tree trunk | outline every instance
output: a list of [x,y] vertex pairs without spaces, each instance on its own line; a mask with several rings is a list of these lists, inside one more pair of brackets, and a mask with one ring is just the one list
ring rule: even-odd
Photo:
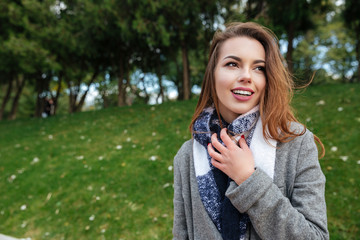
[[42,113],[42,111],[44,107],[43,99],[40,97],[40,93],[37,92],[37,97],[36,101],[35,112],[34,117],[40,118]]
[[249,21],[256,19],[262,14],[264,2],[262,1],[256,0],[258,1],[248,0],[246,4],[245,14],[246,16],[246,20]]
[[75,101],[76,101],[76,97],[75,97],[74,96],[74,91],[72,87],[71,81],[68,79],[66,79],[66,81],[69,91],[69,107],[68,111],[69,113],[73,113],[74,111],[73,107],[74,105],[74,98],[75,98]]
[[101,95],[103,102],[103,108],[108,108],[109,106],[109,100],[107,96],[106,97],[106,93],[105,93]]
[[[356,42],[356,57],[358,64],[357,73],[358,71],[357,76],[357,82],[360,83],[360,39],[357,39]],[[358,31],[357,36],[360,36],[360,31]]]
[[75,111],[77,112],[81,111],[82,108],[85,102],[86,97],[89,90],[91,86],[94,82],[99,73],[99,72],[97,69],[93,74],[91,79],[87,87],[87,89],[82,96],[79,102],[75,107]]
[[184,98],[184,93],[183,89],[184,90],[182,86],[182,76],[180,64],[176,60],[175,58],[176,66],[176,82],[175,82],[177,87],[178,93],[178,100],[183,100]]
[[36,75],[36,81],[35,88],[37,95],[36,105],[34,117],[41,117],[43,112],[44,112],[44,108],[45,98],[44,94],[46,91],[46,96],[49,91],[51,76],[49,78],[49,76],[45,78],[42,77],[43,72],[37,72]]
[[183,92],[183,100],[187,100],[190,99],[191,90],[190,87],[189,69],[188,54],[185,44],[182,44],[182,53],[183,71]]
[[123,62],[121,59],[119,66],[119,70],[117,74],[118,76],[118,106],[125,106],[126,104],[125,100],[126,96],[125,88],[123,83],[124,73]]
[[247,22],[248,21],[252,20],[251,19],[252,12],[251,10],[252,0],[248,0],[246,3],[245,14]]
[[288,65],[288,69],[291,74],[293,73],[293,62],[292,58],[293,50],[294,30],[294,25],[292,24],[291,23],[288,27],[287,32],[288,40],[288,44],[286,56],[286,60]]
[[[149,101],[150,97],[146,89],[145,80],[144,82],[144,77],[140,77],[142,78],[140,80],[143,85],[144,89],[145,90],[143,90],[145,94],[144,102],[146,105]],[[141,97],[139,96],[141,95],[137,94],[139,98]]]
[[62,86],[63,74],[62,70],[59,74],[58,79],[58,84],[56,89],[56,93],[55,96],[52,96],[53,100],[54,107],[53,114],[54,116],[56,113],[58,105],[58,101],[60,94]]
[[37,77],[36,81],[36,85],[35,85],[37,96],[35,112],[34,116],[40,118],[44,109],[44,98],[41,97],[41,95],[44,89],[43,84],[41,77]]
[[5,109],[6,106],[10,98],[11,92],[12,92],[13,80],[11,77],[8,84],[8,88],[7,88],[5,96],[3,98],[1,107],[0,112],[0,120],[2,120],[4,115]]
[[[159,88],[159,92],[157,96],[156,101],[158,104],[163,103],[165,101],[164,97],[164,93],[162,84],[162,80],[161,73],[159,76],[157,73]],[[161,98],[161,103],[160,101]]]
[[123,87],[124,94],[123,95],[123,99],[126,104],[126,105],[131,106],[133,102],[133,100],[127,97],[127,92],[126,94],[127,89],[131,89],[130,80],[129,72],[130,74],[129,64],[126,64],[126,71],[124,72],[125,82],[125,87]]
[[164,102],[165,102],[164,91],[162,81],[161,67],[159,61],[156,68],[156,74],[158,79],[159,89],[159,93],[157,97],[157,103],[160,103],[159,100],[161,96],[161,101]]
[[18,106],[19,100],[23,89],[25,84],[25,79],[23,75],[21,75],[16,77],[16,87],[17,87],[15,96],[13,99],[11,110],[9,117],[9,120],[14,120],[16,117]]

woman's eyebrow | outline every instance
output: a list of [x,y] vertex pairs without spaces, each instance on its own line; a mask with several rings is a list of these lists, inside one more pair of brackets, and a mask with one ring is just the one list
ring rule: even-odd
[[223,59],[228,59],[229,58],[233,59],[237,61],[241,61],[241,58],[240,58],[236,56],[230,55],[231,56],[227,56]]
[[[236,56],[230,55],[228,56],[227,56],[223,59],[227,59],[230,58],[240,62],[242,61],[242,59]],[[266,63],[265,60],[259,59],[257,60],[256,60],[253,62],[254,64],[263,63],[265,64]]]
[[260,63],[264,63],[265,64],[267,63],[263,60],[255,60],[254,62],[255,64]]

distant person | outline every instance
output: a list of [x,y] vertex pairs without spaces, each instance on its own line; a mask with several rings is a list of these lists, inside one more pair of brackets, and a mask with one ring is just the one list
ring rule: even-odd
[[193,136],[191,140],[184,143],[174,159],[174,216],[173,231],[174,239],[192,239],[199,240],[222,239],[226,240],[253,239],[329,239],[325,199],[325,177],[321,170],[318,158],[318,152],[315,141],[319,143],[324,154],[324,149],[320,140],[295,118],[290,106],[293,84],[291,76],[284,65],[284,60],[280,52],[276,36],[269,29],[254,23],[231,23],[222,31],[216,32],[211,44],[209,59],[203,82],[200,97],[190,127]]
[[52,98],[49,99],[47,96],[45,99],[44,110],[42,116],[45,118],[50,116],[54,114],[54,102]]

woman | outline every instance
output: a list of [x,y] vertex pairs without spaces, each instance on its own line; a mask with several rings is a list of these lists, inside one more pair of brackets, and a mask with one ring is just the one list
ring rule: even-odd
[[174,159],[174,224],[173,229],[174,239],[291,239],[329,239],[324,192],[325,188],[325,178],[319,165],[317,148],[314,139],[323,147],[320,140],[295,119],[290,107],[293,84],[292,80],[284,65],[275,35],[269,30],[255,23],[232,23],[223,31],[215,34],[211,45],[209,59],[199,100],[190,127],[194,138],[184,143]]

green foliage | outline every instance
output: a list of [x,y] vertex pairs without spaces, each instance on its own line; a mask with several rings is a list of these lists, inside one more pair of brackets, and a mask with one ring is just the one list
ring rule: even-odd
[[294,63],[295,75],[301,79],[310,79],[313,73],[317,72],[314,83],[325,83],[332,81],[349,82],[353,78],[356,67],[355,34],[345,27],[343,19],[341,15],[342,9],[342,5],[324,14],[312,16],[312,18],[317,28],[308,31],[304,36],[298,39],[298,43],[294,52]]
[[[297,79],[304,81],[309,81],[311,78],[314,71],[316,71],[315,66],[320,60],[316,57],[321,54],[318,49],[318,45],[315,44],[315,31],[308,31],[302,40],[298,44],[295,50],[293,55],[294,67],[294,74]],[[314,83],[322,83],[322,81],[318,81],[320,78],[316,77]],[[329,79],[328,77],[324,79]]]
[[326,56],[325,61],[330,67],[332,72],[336,74],[338,79],[345,82],[350,78],[355,69],[354,66],[354,62],[356,61],[355,44],[355,40],[353,37],[353,33],[346,28],[345,27],[343,22],[339,21],[339,19],[334,18],[332,22],[328,24],[326,28],[323,28],[321,32],[324,45],[328,47],[328,50]]
[[345,8],[343,12],[343,16],[347,25],[352,29],[356,31],[356,32],[360,31],[360,20],[358,16],[360,11],[360,2],[356,0],[345,0]]
[[4,4],[4,9],[9,12],[1,12],[0,18],[2,19],[4,27],[1,31],[0,38],[2,42],[0,46],[0,72],[15,72],[19,74],[32,74],[41,69],[56,69],[57,67],[54,56],[48,49],[44,48],[38,38],[39,32],[39,25],[36,25],[34,21],[44,21],[45,16],[37,11],[40,4],[34,4],[38,1],[24,1],[24,5],[20,5],[14,2]]
[[[181,145],[190,135],[187,128],[197,102],[193,101],[171,102],[156,106],[136,105],[132,107],[112,108],[97,111],[58,116],[45,119],[17,120],[0,122],[0,216],[0,232],[7,235],[40,239],[172,239],[171,233],[173,212],[172,203],[173,191],[172,187],[173,179],[172,162],[174,156]],[[355,84],[339,84],[313,87],[295,97],[293,104],[301,121],[323,141],[327,152],[325,158],[321,159],[320,163],[327,178],[326,193],[329,226],[331,239],[357,239],[359,232],[359,192],[360,180],[358,176],[360,172],[359,131],[360,113],[358,107],[360,86]]]
[[[179,95],[184,97],[193,85],[201,85],[206,64],[209,44],[215,31],[229,21],[255,21],[270,27],[283,40],[290,42],[289,46],[294,45],[295,51],[289,48],[287,57],[290,64],[294,63],[295,75],[302,79],[309,79],[313,72],[322,68],[327,74],[345,81],[354,79],[355,63],[359,59],[360,53],[356,54],[356,47],[358,32],[358,1],[348,0],[336,7],[334,0],[269,1],[261,0],[236,1],[232,0],[220,1],[212,0],[208,1],[170,0],[151,1],[147,0],[131,1],[66,0],[62,1],[50,0],[19,0],[15,1],[3,0],[0,4],[0,83],[3,89],[20,76],[24,77],[27,86],[32,89],[37,98],[32,104],[36,116],[40,114],[43,95],[52,95],[56,100],[61,92],[69,95],[69,112],[80,110],[82,99],[86,94],[89,85],[98,86],[106,84],[114,85],[118,88],[117,105],[129,103],[134,93],[139,96],[148,94],[143,90],[140,95],[139,81],[130,81],[130,76],[137,71],[156,75],[152,83],[158,91],[158,95],[165,99],[164,92],[166,90],[162,83],[165,79],[173,82],[178,89]],[[96,76],[105,76],[108,72],[111,76],[110,81]],[[320,60],[319,56],[326,51],[326,56]],[[55,86],[62,86],[58,93]],[[14,88],[11,97],[18,90]],[[328,20],[328,16],[333,16],[332,21]],[[348,26],[350,30],[344,30],[344,26]]]
[[355,48],[357,65],[357,73],[354,74],[353,78],[354,80],[356,76],[358,82],[360,82],[360,20],[358,16],[359,15],[360,7],[360,2],[355,0],[346,0],[345,2],[345,6],[344,10],[342,14],[345,20],[346,25],[352,34],[353,32],[354,34],[353,39],[355,40],[355,44],[353,44],[354,48]]
[[108,79],[108,83],[105,79],[105,81],[100,81],[98,84],[97,88],[100,94],[96,97],[95,102],[95,107],[99,109],[104,108],[117,106],[117,95],[118,95],[116,82],[112,81],[109,81]]

